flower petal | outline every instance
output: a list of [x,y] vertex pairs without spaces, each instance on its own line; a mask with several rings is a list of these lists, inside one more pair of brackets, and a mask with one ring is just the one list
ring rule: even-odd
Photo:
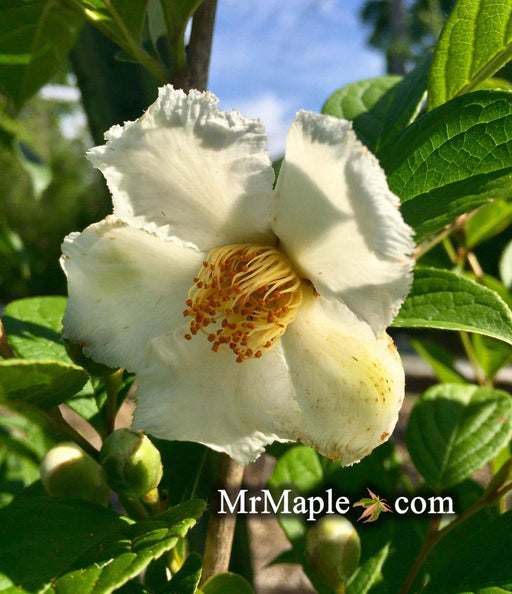
[[276,188],[276,210],[273,228],[281,242],[282,247],[302,274],[313,282],[316,289],[325,297],[340,299],[361,319],[369,323],[378,338],[394,318],[410,287],[412,262],[409,256],[413,251],[412,230],[404,222],[398,210],[399,200],[388,188],[385,176],[376,158],[359,142],[347,121],[308,112],[300,112],[292,124],[287,139],[286,153]]
[[269,351],[260,359],[249,359],[237,364],[232,353],[214,353],[205,337],[198,335],[188,342],[183,338],[186,328],[155,340],[150,345],[147,368],[138,375],[138,394],[133,426],[162,439],[196,441],[228,454],[240,464],[246,464],[254,460],[268,443],[291,439],[297,426],[298,410],[293,397],[293,388],[279,347]]
[[235,111],[229,113],[217,110],[217,99],[214,95],[193,90],[187,95],[169,85],[160,89],[158,99],[140,119],[111,128],[106,135],[107,143],[89,151],[88,156],[93,165],[103,172],[113,197],[115,215],[128,223],[155,233],[164,238],[176,237],[207,251],[217,246],[241,242],[274,243],[275,239],[269,229],[272,194],[273,172],[268,154],[264,150],[265,141],[264,128],[259,120],[249,120]]
[[65,337],[84,344],[84,352],[93,359],[110,366],[137,370],[144,364],[146,344],[152,339],[184,323],[183,312],[188,291],[204,259],[200,252],[165,241],[150,233],[127,225],[111,216],[89,227],[82,233],[72,233],[63,242],[61,264],[68,278],[69,298],[63,322]]
[[295,389],[295,397],[302,414],[302,423],[294,438],[305,444],[312,446],[325,456],[341,460],[344,466],[358,461],[387,439],[393,431],[404,396],[404,372],[397,351],[390,337],[385,333],[377,340],[368,325],[358,320],[344,305],[334,301],[329,301],[314,293],[312,288],[305,291],[304,300],[296,319],[288,328],[281,340],[284,354]]

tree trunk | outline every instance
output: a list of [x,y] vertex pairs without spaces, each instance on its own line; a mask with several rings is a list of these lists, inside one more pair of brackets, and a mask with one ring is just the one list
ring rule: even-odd
[[387,62],[387,68],[388,74],[404,75],[406,71],[408,48],[407,29],[405,21],[405,9],[403,0],[390,0],[390,18],[391,44],[386,56]]
[[104,132],[114,125],[140,117],[149,104],[153,102],[157,95],[158,81],[140,65],[116,59],[116,54],[120,51],[118,47],[90,25],[86,23],[71,54],[71,65],[82,95],[82,102],[87,116],[90,132],[96,144],[102,144]]

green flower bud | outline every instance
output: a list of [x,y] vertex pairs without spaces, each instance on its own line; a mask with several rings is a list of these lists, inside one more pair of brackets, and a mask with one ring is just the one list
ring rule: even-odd
[[48,451],[40,464],[40,471],[42,483],[49,495],[59,497],[78,498],[103,505],[108,505],[110,490],[106,482],[102,468],[94,459],[73,442],[59,444]]
[[100,462],[103,467],[108,482],[113,490],[121,494],[131,497],[141,497],[157,487],[162,477],[163,470],[159,451],[145,435],[129,429],[119,429],[108,436],[105,441],[100,453]]
[[346,582],[357,568],[359,564],[361,548],[360,539],[353,525],[343,516],[336,515],[322,517],[308,532],[306,542],[306,554],[311,570],[320,581],[334,590],[338,589],[342,583]]

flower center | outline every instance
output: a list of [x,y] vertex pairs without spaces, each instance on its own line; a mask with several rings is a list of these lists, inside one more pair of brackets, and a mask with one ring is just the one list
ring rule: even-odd
[[[264,351],[271,349],[295,318],[302,299],[301,281],[284,256],[276,248],[252,244],[234,244],[211,250],[189,292],[184,315],[192,317],[185,338],[189,340],[200,331],[206,334],[214,352],[228,352],[229,348],[235,353],[237,362],[243,362],[245,358],[261,357]],[[210,327],[217,324],[221,327]]]

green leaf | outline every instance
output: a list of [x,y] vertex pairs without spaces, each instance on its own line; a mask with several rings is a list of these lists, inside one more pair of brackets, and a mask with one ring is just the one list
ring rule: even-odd
[[92,24],[119,45],[128,51],[127,44],[129,37],[139,43],[141,42],[142,32],[148,0],[78,0],[86,11],[85,13]]
[[427,80],[432,58],[430,53],[418,62],[417,66],[402,79],[389,93],[391,95],[388,108],[382,126],[381,134],[377,148],[377,155],[386,154],[388,150],[389,143],[393,142],[396,135],[401,129],[412,123],[419,114],[426,95]]
[[362,493],[366,494],[368,488],[388,498],[394,496],[401,476],[399,460],[392,443],[388,441],[376,448],[373,452],[358,463],[348,467],[343,467],[338,463],[322,458],[324,473],[326,482],[336,487],[339,492],[352,498],[360,498]]
[[[53,359],[75,366],[74,362],[70,358],[61,339],[62,321],[66,304],[66,297],[51,296],[27,298],[14,301],[6,306],[3,319],[3,323],[11,344],[16,355],[24,359]],[[100,402],[96,396],[92,385],[89,381],[76,397],[68,403],[75,412],[87,420],[91,420],[98,415]]]
[[178,73],[185,72],[187,68],[187,60],[185,50],[185,34],[188,22],[203,0],[160,0],[167,29],[169,42],[171,48],[173,60],[173,70]]
[[33,463],[37,468],[42,458],[34,451],[29,442],[18,438],[14,435],[10,435],[0,428],[0,448],[5,448],[10,455],[13,454]]
[[[425,563],[425,569],[428,574],[436,574],[444,568],[447,558],[451,556],[453,551],[457,551],[461,543],[472,539],[473,535],[483,529],[500,516],[500,512],[497,506],[488,506],[479,510],[464,522],[446,534],[434,548]],[[450,496],[454,502],[455,509],[459,515],[477,502],[484,493],[484,488],[473,480],[469,479],[447,491],[443,492],[443,496]]]
[[295,446],[286,452],[277,463],[268,485],[274,488],[283,486],[283,487],[292,485],[297,488],[300,492],[305,493],[311,491],[321,485],[324,475],[319,455],[314,449],[304,446]]
[[427,594],[458,594],[462,592],[466,594],[495,594],[501,592],[500,588],[505,588],[505,592],[511,591],[512,583],[512,565],[510,561],[510,551],[512,547],[512,510],[488,522],[480,529],[468,534],[465,539],[459,539],[456,546],[446,553],[443,564],[438,567],[438,572],[431,574],[431,580],[423,591]]
[[45,497],[16,500],[9,506],[0,510],[0,585],[3,577],[6,584],[18,587],[20,592],[37,591],[50,584],[50,580],[62,574],[85,551],[90,548],[99,550],[99,545],[111,534],[115,534],[128,527],[128,520],[103,507],[78,501],[68,501]]
[[[379,494],[394,496],[400,476],[399,463],[392,444],[387,442],[374,450],[371,455],[351,467],[342,467],[339,462],[335,462],[319,455],[316,451],[305,446],[295,446],[286,451],[278,461],[268,485],[272,490],[275,500],[284,489],[291,489],[290,502],[294,496],[324,495],[326,488],[332,488],[334,497],[345,496],[354,501],[367,494],[367,488],[375,489]],[[290,514],[282,514],[277,518],[294,549],[285,556],[279,556],[274,562],[300,563],[317,590],[323,594],[327,592],[311,573],[304,554],[306,530],[310,526],[303,517]],[[369,558],[375,555],[388,540],[385,534],[383,542],[378,529],[360,531],[360,535],[363,543],[363,567]],[[388,523],[383,524],[385,531]]]
[[128,582],[116,590],[117,594],[154,594],[154,591],[149,590],[139,582],[133,580]]
[[41,87],[62,67],[83,23],[83,17],[63,0],[3,0],[0,7],[0,87],[14,102],[18,108]]
[[426,93],[426,85],[431,56],[427,55],[424,59],[419,62],[418,66],[405,77],[387,76],[364,80],[351,83],[340,89],[328,98],[322,109],[322,113],[341,118],[352,120],[354,129],[360,140],[373,151],[379,153],[383,145],[390,141],[401,129],[411,123],[417,116]]
[[196,496],[209,496],[214,485],[218,454],[201,444],[196,443],[161,440],[150,436],[151,440],[160,452],[165,471],[159,488],[167,490],[170,504],[174,505]]
[[485,80],[476,86],[474,90],[493,90],[512,91],[512,83],[505,79],[497,77],[493,77]]
[[383,578],[381,570],[390,552],[390,543],[386,543],[378,552],[367,560],[364,564],[360,566],[346,584],[346,594],[367,594],[373,586],[381,582]]
[[487,378],[492,380],[496,375],[500,369],[512,361],[512,347],[500,341],[478,334],[474,334],[471,338],[474,350],[479,363]]
[[210,578],[202,587],[203,594],[255,594],[250,584],[245,579],[238,575],[233,573],[223,573]]
[[165,35],[167,35],[167,29],[162,7],[160,0],[149,0],[147,13],[149,33],[154,46],[156,47],[159,39]]
[[435,50],[428,85],[428,106],[431,110],[458,95],[466,93],[491,76],[507,63],[512,56],[512,5],[510,0],[458,0],[444,26]]
[[201,577],[202,567],[201,557],[196,553],[191,553],[187,558],[180,569],[172,578],[165,588],[160,590],[160,594],[193,594],[195,593]]
[[53,446],[54,442],[45,431],[47,425],[39,423],[10,411],[3,411],[0,415],[0,433],[7,434],[26,445],[35,455],[38,464],[49,448]]
[[7,276],[6,272],[12,267],[25,280],[30,279],[30,265],[26,250],[21,237],[0,220],[0,275]]
[[338,90],[328,98],[322,109],[322,113],[344,119],[352,120],[354,129],[359,139],[370,149],[374,149],[380,136],[389,109],[389,105],[392,98],[388,92],[400,82],[401,76],[385,76],[381,77],[368,79],[351,83]]
[[88,374],[80,367],[51,360],[32,360],[9,359],[0,361],[0,401],[11,401],[15,405],[20,401],[45,409],[51,408],[62,403],[75,394],[85,385],[89,378]]
[[445,270],[418,267],[415,271],[413,286],[393,325],[397,327],[426,327],[442,329],[474,332],[496,338],[512,345],[512,313],[504,301],[493,291],[469,279]]
[[15,156],[20,164],[29,176],[32,186],[34,197],[39,200],[53,178],[53,173],[51,168],[37,152],[34,147],[34,139],[33,135],[25,126],[20,119],[11,117],[3,110],[0,104],[0,140],[8,149],[12,149]]
[[[321,485],[324,475],[319,455],[314,449],[304,446],[295,446],[290,449],[278,460],[272,476],[268,482],[269,487],[273,493],[279,497],[281,492],[285,489],[291,488],[296,492],[307,494]],[[293,514],[287,515],[281,514],[278,519],[288,539],[294,546],[303,551],[305,544],[306,525],[303,519]]]
[[[7,111],[7,103],[6,99],[0,100],[0,130],[2,133],[0,136],[0,141],[4,142],[6,147],[10,147],[13,140],[18,140],[32,146],[35,140],[34,133],[28,128],[26,123],[20,118],[12,117]],[[2,9],[0,7],[0,15]]]
[[440,384],[429,389],[417,403],[412,411],[406,432],[406,442],[413,462],[428,484],[435,489],[443,489],[461,482],[495,456],[508,442],[512,436],[512,400],[507,392],[472,385]]
[[[34,464],[26,458],[17,456],[5,450],[0,446],[0,508],[7,505],[18,495],[31,485],[36,484],[39,478],[39,466]],[[1,583],[1,574],[0,576],[0,585]]]
[[512,165],[510,159],[512,140],[512,94],[508,92],[478,91],[452,100],[433,111],[421,116],[400,134],[381,158],[381,163],[387,174],[390,188],[402,199],[402,213],[405,219],[416,231],[418,241],[453,221],[459,215],[473,210],[491,200],[499,198],[510,198],[512,194]]
[[467,273],[468,277],[476,281],[477,280],[483,285],[498,294],[501,298],[508,306],[512,311],[512,295],[505,285],[498,280],[494,277],[485,273],[477,278],[476,276],[471,276],[470,273]]
[[465,241],[467,249],[472,249],[477,245],[504,231],[512,221],[512,202],[508,202],[503,200],[496,200],[479,209],[470,217],[465,226]]
[[17,494],[40,478],[39,469],[39,464],[43,456],[53,443],[40,426],[23,417],[9,413],[5,409],[0,414],[0,507],[8,503],[13,496]]
[[14,141],[14,151],[19,162],[28,175],[31,181],[34,197],[39,200],[45,191],[51,183],[53,176],[52,168],[29,146],[22,142]]
[[437,342],[432,341],[425,339],[411,339],[410,344],[421,357],[430,364],[435,373],[441,382],[450,383],[460,383],[465,384],[467,382],[463,376],[453,369],[454,356]]
[[[372,589],[371,593],[394,594],[399,592],[425,541],[428,531],[429,519],[426,515],[422,516],[407,515],[399,517],[395,515],[386,519],[386,523],[389,528],[389,536],[381,546],[390,541],[389,553],[381,570],[383,577],[382,582]],[[380,528],[380,523],[373,526],[373,529]],[[379,548],[374,554],[378,552]]]
[[[165,66],[155,55],[154,49],[150,42],[141,43],[141,38],[144,27],[148,0],[71,0],[82,12],[96,28],[115,43],[155,77],[160,83],[165,84],[169,79],[169,74]],[[124,60],[122,52],[117,55]]]
[[205,503],[198,500],[187,502],[150,519],[135,523],[130,520],[102,507],[75,500],[65,500],[41,497],[21,499],[0,510],[0,523],[2,535],[0,542],[0,585],[17,587],[17,592],[25,593],[47,590],[61,594],[75,594],[79,592],[110,593],[140,573],[151,561],[174,547],[180,538],[184,537],[204,511]]
[[32,359],[51,358],[70,364],[72,363],[67,354],[64,345],[61,340],[62,320],[66,304],[66,297],[33,297],[14,301],[7,305],[4,312],[3,323],[11,344],[16,355],[25,359]]

